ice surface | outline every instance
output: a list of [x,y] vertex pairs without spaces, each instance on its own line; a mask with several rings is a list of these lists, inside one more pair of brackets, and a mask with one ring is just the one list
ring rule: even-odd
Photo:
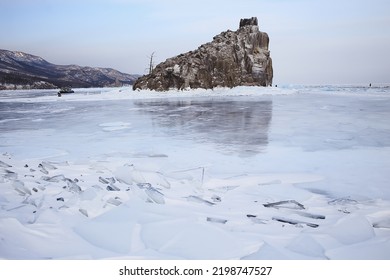
[[335,224],[331,226],[324,231],[325,232],[336,239],[340,242],[344,244],[353,244],[362,242],[370,239],[376,236],[372,224],[364,217],[358,216],[352,214],[352,215],[345,217],[341,219]]
[[103,131],[107,131],[107,132],[119,130],[125,129],[129,127],[130,125],[130,123],[120,122],[115,122],[111,123],[103,123],[98,125],[101,127],[102,127]]
[[129,88],[80,90],[59,99],[54,91],[0,91],[0,258],[11,259],[84,258],[223,259],[390,259],[390,191],[388,187],[390,162],[390,88],[328,87],[284,87],[272,88],[242,87],[231,89],[176,91],[161,93],[146,91],[133,92]]
[[324,259],[326,258],[325,253],[325,251],[321,244],[318,243],[312,236],[303,234],[291,241],[291,242],[286,248],[290,250],[301,254],[310,256],[315,258]]
[[11,167],[12,167],[12,166],[2,161],[0,161],[0,167],[6,168]]

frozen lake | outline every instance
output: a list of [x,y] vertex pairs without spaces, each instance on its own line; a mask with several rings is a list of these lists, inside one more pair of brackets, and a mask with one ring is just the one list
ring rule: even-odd
[[[390,89],[354,87],[290,87],[286,88],[242,88],[207,91],[171,92],[165,94],[149,92],[133,92],[129,89],[79,89],[74,94],[57,97],[55,91],[0,91],[0,177],[0,220],[9,230],[0,227],[0,258],[104,258],[108,257],[195,258],[294,258],[390,258],[390,218],[390,174]],[[64,232],[72,231],[75,240],[67,241],[55,252],[32,248],[28,254],[6,239],[21,227],[28,229],[17,237],[29,244],[31,227],[45,231],[45,223],[52,224],[60,220],[58,228]],[[131,240],[122,234],[116,245],[102,237],[91,236],[93,229],[106,230],[97,223],[121,218],[137,204],[139,221],[117,227],[133,233]],[[186,243],[184,236],[165,232],[168,226],[178,230],[187,226],[207,236],[220,238],[221,244],[214,248],[218,253],[200,249],[201,240],[193,245]],[[113,178],[118,189],[116,196],[105,198],[95,185],[106,186],[106,178]],[[259,207],[249,203],[275,203],[289,202],[289,207],[272,207],[262,218]],[[296,217],[299,205],[325,216],[323,228],[310,213]],[[75,194],[69,181],[51,182],[46,176],[63,175],[81,188]],[[80,235],[85,244],[76,253],[64,248],[67,242],[80,244]],[[160,218],[144,217],[149,213],[154,213],[156,204],[165,206]],[[172,213],[183,208],[190,214],[188,219]],[[67,182],[69,203],[64,195],[59,195]],[[94,195],[80,199],[92,187]],[[272,238],[274,232],[284,237],[279,241]],[[313,248],[306,249],[298,244],[311,243]],[[50,204],[50,197],[64,199]],[[222,248],[233,240],[237,246]],[[46,163],[46,168],[39,170],[39,163]],[[45,186],[35,193],[29,189]],[[117,199],[106,207],[108,199]],[[356,231],[362,234],[348,239]],[[144,190],[146,182],[153,189]],[[204,240],[205,246],[213,241]],[[73,221],[70,215],[78,215]],[[286,208],[293,212],[282,212]]]
[[[255,100],[235,98],[190,98],[184,97],[147,100],[124,100],[66,102],[59,99],[54,102],[8,102],[2,104],[1,119],[2,144],[11,143],[11,149],[27,147],[32,138],[37,139],[34,145],[41,145],[40,149],[36,147],[29,150],[37,150],[46,153],[45,149],[55,151],[61,154],[79,159],[84,157],[101,156],[116,152],[123,153],[159,153],[164,152],[163,145],[169,143],[167,149],[178,148],[187,149],[193,145],[198,144],[203,147],[215,146],[220,152],[232,154],[243,154],[254,155],[261,151],[268,143],[268,132],[272,114],[272,98],[263,98]],[[26,150],[20,153],[24,157],[29,154]],[[24,133],[30,135],[27,140]],[[23,143],[23,139],[28,141]]]

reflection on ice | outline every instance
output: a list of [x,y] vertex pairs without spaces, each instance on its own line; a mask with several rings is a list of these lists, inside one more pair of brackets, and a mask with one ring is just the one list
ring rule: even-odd
[[166,99],[158,101],[141,101],[135,102],[135,105],[140,107],[143,111],[152,116],[154,125],[158,127],[163,127],[167,128],[167,133],[182,136],[197,141],[214,143],[222,150],[229,152],[234,151],[242,155],[255,154],[260,152],[268,143],[268,133],[270,124],[272,117],[272,100],[252,101],[218,100],[199,100],[175,101]]

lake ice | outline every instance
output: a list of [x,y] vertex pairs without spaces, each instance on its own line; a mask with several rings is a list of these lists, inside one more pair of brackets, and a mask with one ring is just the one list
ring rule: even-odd
[[328,86],[324,87],[296,87],[264,88],[252,87],[160,93],[147,91],[133,92],[130,88],[107,89],[78,89],[74,94],[57,97],[56,91],[0,91],[0,259],[90,259],[113,258],[138,259],[390,259],[390,88]]

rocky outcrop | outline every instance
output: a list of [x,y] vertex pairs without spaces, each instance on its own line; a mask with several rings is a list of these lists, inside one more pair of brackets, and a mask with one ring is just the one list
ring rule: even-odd
[[150,74],[141,77],[133,84],[133,89],[149,89],[159,91],[163,91],[171,89],[202,88],[208,89],[216,87],[232,87],[245,85],[254,86],[272,86],[273,71],[269,48],[269,38],[266,32],[259,32],[258,22],[257,17],[248,19],[241,19],[238,31],[226,31],[214,37],[212,42],[201,45],[197,50],[188,52],[166,60],[166,61],[156,66]]

